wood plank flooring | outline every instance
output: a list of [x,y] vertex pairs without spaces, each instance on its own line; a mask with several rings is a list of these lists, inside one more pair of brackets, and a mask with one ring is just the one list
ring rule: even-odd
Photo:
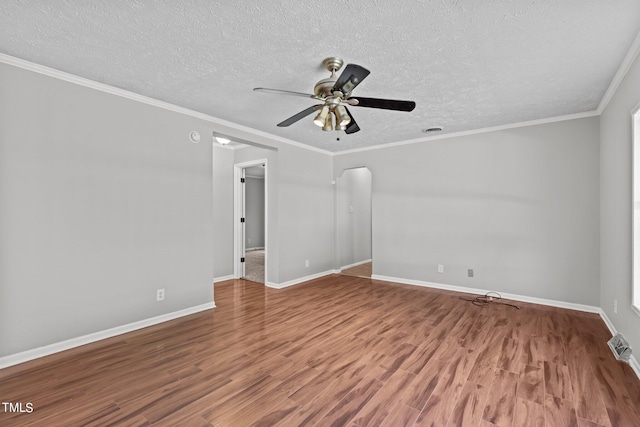
[[372,274],[372,261],[367,263],[361,264],[354,267],[343,269],[340,274],[359,277],[366,278],[371,278]]
[[109,425],[146,426],[419,426],[569,426],[613,427],[640,426],[640,383],[630,367],[615,360],[606,344],[610,334],[598,315],[520,303],[521,309],[498,305],[481,308],[460,299],[459,294],[335,274],[279,291],[243,279],[215,284],[216,308],[0,371],[0,401],[32,403],[33,413],[9,413],[0,408],[0,426],[104,426]]

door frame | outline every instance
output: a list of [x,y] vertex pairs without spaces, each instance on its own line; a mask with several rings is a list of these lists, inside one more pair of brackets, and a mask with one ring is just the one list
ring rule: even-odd
[[[374,179],[374,174],[371,168],[367,165],[361,165],[363,166],[346,167],[341,170],[339,175],[335,176],[333,181],[334,187],[334,255],[334,263],[336,271],[340,271],[343,269],[353,267],[368,262],[373,262],[374,254],[374,241],[373,237],[374,221],[374,193],[373,189]],[[346,207],[340,205],[340,196],[339,192],[344,184],[344,175],[348,170],[367,169],[371,175],[371,181],[369,190],[370,200],[370,243],[371,259],[350,265],[343,265],[342,252],[342,248],[340,244],[341,234],[345,231],[340,229],[339,224],[339,209]]]
[[241,180],[244,169],[255,166],[264,165],[265,172],[264,183],[264,210],[265,268],[264,284],[268,283],[268,256],[269,252],[268,225],[268,201],[269,197],[268,186],[269,179],[268,160],[265,158],[234,164],[234,212],[233,216],[234,230],[234,259],[233,263],[234,267],[234,278],[238,279],[244,277],[244,266],[240,259],[244,256],[245,248],[245,243],[242,231],[242,226],[240,219],[244,214],[244,199],[245,193]]

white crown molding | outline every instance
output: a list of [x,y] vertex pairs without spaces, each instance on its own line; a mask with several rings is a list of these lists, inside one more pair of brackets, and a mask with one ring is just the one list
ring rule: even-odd
[[[599,111],[588,112],[512,124],[459,132],[429,137],[383,144],[371,147],[365,147],[356,149],[332,152],[238,124],[162,101],[74,75],[4,54],[0,53],[0,63],[3,63],[96,90],[139,102],[206,121],[214,124],[223,126],[264,138],[331,156],[391,147],[428,141],[470,135],[514,128],[594,116],[600,114]],[[226,149],[237,149],[246,148],[247,144],[236,148],[229,147]],[[243,143],[250,143],[250,141],[243,141]]]
[[[409,140],[399,141],[373,146],[333,152],[315,147],[265,132],[182,107],[105,84],[94,81],[4,54],[0,53],[0,62],[79,85],[139,102],[192,117],[264,138],[331,156],[341,155],[431,141],[510,129],[596,116],[602,113],[615,93],[640,51],[640,33],[639,31],[629,50],[596,110],[592,111],[548,118],[483,128]],[[229,147],[226,149],[239,149],[248,147],[244,144],[237,147]]]
[[378,146],[360,148],[335,152],[331,153],[334,155],[348,154],[372,150],[436,140],[464,136],[468,136],[483,133],[536,125],[583,118],[597,116],[601,115],[620,85],[636,58],[640,52],[640,31],[636,36],[611,83],[600,102],[596,110],[592,111],[529,121],[478,129],[416,139],[377,145]]
[[332,153],[334,156],[387,148],[419,143],[436,140],[475,135],[477,134],[507,130],[516,128],[532,126],[564,121],[573,120],[591,117],[600,115],[596,110],[586,112],[535,120],[510,124],[496,126],[485,128],[456,132],[440,135],[428,137],[424,137],[410,140],[400,141],[372,146],[334,152]]
[[[215,124],[250,134],[255,136],[306,149],[331,156],[332,152],[300,143],[299,142],[261,131],[212,116],[139,94],[81,77],[65,72],[34,63],[8,55],[0,53],[0,63],[6,64],[89,88],[124,98],[160,108],[206,121]],[[250,141],[243,141],[243,143],[250,143]],[[230,137],[232,141],[235,139]]]
[[15,365],[60,352],[91,343],[109,338],[182,317],[215,308],[215,302],[208,303],[142,320],[101,331],[73,338],[60,342],[6,356],[0,358],[0,369]]
[[[332,152],[245,126],[192,110],[105,84],[4,54],[0,53],[0,62],[30,71],[110,94],[199,119],[253,135],[331,156],[340,155],[436,140],[516,128],[594,116],[601,114],[640,50],[640,33],[639,33],[599,106],[597,110],[588,112],[504,125],[447,134],[410,140],[400,141],[355,149]],[[238,149],[247,147],[245,146],[229,147],[226,149]]]
[[596,111],[600,114],[604,111],[610,101],[624,78],[628,72],[640,51],[640,31],[632,43],[630,48],[622,62],[617,72],[604,95]]

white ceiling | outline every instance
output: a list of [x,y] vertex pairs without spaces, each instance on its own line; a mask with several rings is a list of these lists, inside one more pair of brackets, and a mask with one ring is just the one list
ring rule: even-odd
[[[184,0],[180,1],[82,0],[5,0],[0,3],[0,52],[276,135],[333,152],[425,137],[422,129],[440,125],[448,133],[485,128],[596,110],[640,29],[640,2],[636,0],[514,0],[510,1],[446,0],[338,0],[304,1],[297,0],[259,1]],[[371,74],[352,93],[357,96],[413,100],[418,106],[410,113],[355,107],[350,109],[361,129],[359,133],[324,132],[313,124],[313,114],[286,129],[275,125],[316,102],[310,99],[253,92],[253,87],[267,87],[312,93],[315,82],[330,75],[321,64],[327,56],[337,56],[371,70]]]

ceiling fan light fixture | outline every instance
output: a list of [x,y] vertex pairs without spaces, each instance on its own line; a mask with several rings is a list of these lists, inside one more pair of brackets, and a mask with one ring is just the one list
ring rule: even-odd
[[328,114],[326,117],[324,126],[323,126],[322,130],[325,131],[332,131],[333,129],[333,116],[332,114]]
[[320,127],[324,127],[325,125],[326,119],[329,114],[329,108],[326,104],[321,109],[317,115],[314,120],[314,124],[315,124]]
[[336,120],[336,125],[342,127],[346,127],[351,121],[351,120],[347,112],[345,107],[341,105],[338,105],[335,110]]

